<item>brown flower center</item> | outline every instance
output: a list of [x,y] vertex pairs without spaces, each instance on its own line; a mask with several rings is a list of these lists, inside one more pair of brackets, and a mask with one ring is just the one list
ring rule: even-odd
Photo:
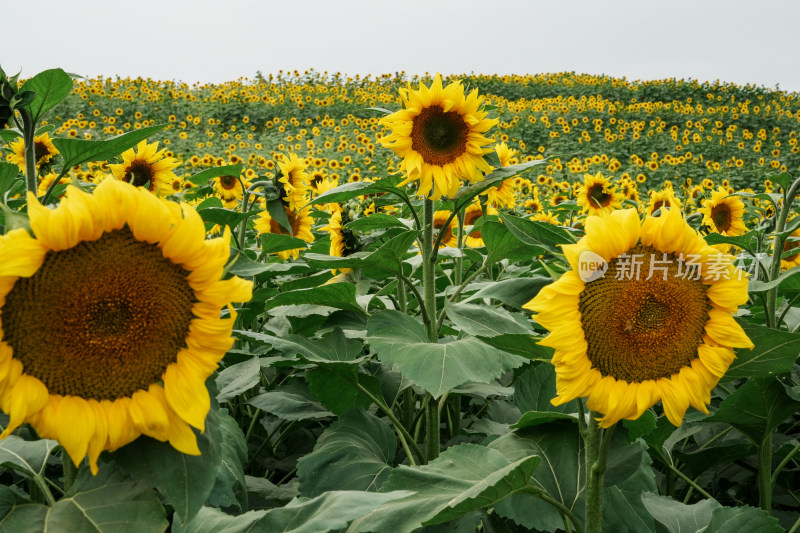
[[606,207],[611,203],[613,196],[610,194],[603,191],[603,184],[597,184],[590,186],[587,192],[587,198],[590,205],[596,208],[601,208]]
[[728,205],[723,203],[715,206],[711,210],[711,218],[718,232],[723,233],[731,229],[732,221],[731,211]]
[[48,252],[41,267],[30,278],[18,278],[0,310],[5,341],[12,348],[14,357],[21,362],[25,373],[41,380],[51,393],[99,400],[125,397],[160,380],[167,366],[177,360],[178,351],[183,348],[193,314],[194,293],[187,280],[188,272],[164,257],[158,246],[137,240],[128,228],[103,234],[98,240],[81,243],[67,250]]
[[154,171],[151,165],[144,161],[136,159],[128,167],[124,176],[123,181],[130,183],[135,186],[142,187],[149,185],[154,175]]
[[233,176],[227,175],[219,178],[220,187],[226,190],[233,190],[238,184],[238,179]]
[[460,114],[454,111],[445,112],[441,106],[432,106],[424,109],[414,119],[411,133],[412,149],[421,155],[425,163],[430,165],[441,166],[452,163],[466,151],[469,127]]
[[639,244],[626,254],[611,261],[604,276],[588,283],[578,299],[582,327],[587,344],[587,357],[603,376],[610,376],[630,383],[669,377],[696,358],[710,307],[706,294],[706,285],[687,274],[687,265],[681,262],[672,254],[663,254],[651,247]]

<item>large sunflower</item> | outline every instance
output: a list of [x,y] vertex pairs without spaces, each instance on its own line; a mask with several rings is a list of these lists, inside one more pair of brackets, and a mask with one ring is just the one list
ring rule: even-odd
[[282,156],[278,163],[281,172],[281,176],[278,180],[283,186],[285,196],[282,198],[290,210],[297,211],[306,205],[308,201],[308,194],[311,189],[309,182],[310,178],[306,171],[307,163],[299,158],[294,154],[290,154],[289,157]]
[[[357,241],[352,232],[344,227],[343,215],[346,218],[338,204],[333,204],[337,206],[332,212],[328,224],[320,229],[320,231],[328,231],[330,236],[330,242],[329,255],[339,257],[346,257],[355,252],[357,247]],[[346,273],[352,270],[349,268],[341,268],[341,272]]]
[[122,153],[123,163],[108,165],[115,178],[132,184],[138,187],[144,187],[153,193],[166,196],[173,193],[172,182],[176,175],[171,171],[180,165],[179,161],[174,158],[165,155],[165,148],[158,152],[158,142],[148,144],[143,140],[137,146],[135,152],[132,148]]
[[[291,230],[291,235],[309,243],[314,242],[315,238],[311,231],[311,227],[313,223],[313,218],[309,215],[310,209],[306,208],[298,212],[295,212],[284,206]],[[267,233],[275,234],[290,235],[288,231],[270,216],[268,211],[264,209],[254,221],[254,226],[259,235]],[[298,248],[276,252],[280,259],[285,260],[290,257],[297,258],[302,248]]]
[[598,173],[597,175],[585,174],[583,185],[578,187],[576,193],[577,199],[577,203],[583,208],[583,212],[592,215],[598,215],[604,212],[609,212],[621,207],[621,202],[624,196],[616,191],[616,186],[612,184],[610,180],[602,175],[602,173]]
[[[59,153],[47,132],[34,137],[34,153],[37,168],[48,163]],[[22,172],[26,171],[24,148],[24,141],[20,138],[8,144],[12,152],[7,156],[7,160],[12,164],[16,164]]]
[[[641,224],[636,209],[619,210],[603,217],[587,217],[586,234],[577,244],[562,247],[572,269],[554,283],[546,287],[524,307],[538,313],[534,319],[551,332],[541,343],[556,349],[552,360],[557,376],[557,396],[552,402],[558,405],[580,397],[588,397],[587,408],[604,415],[600,423],[606,428],[621,419],[635,419],[660,400],[668,419],[679,426],[689,404],[706,414],[711,392],[734,358],[733,348],[752,348],[753,344],[731,315],[747,300],[747,279],[731,265],[732,258],[711,247],[684,221],[677,208],[670,208],[659,217],[648,217]],[[606,261],[607,271],[592,267]]]
[[703,201],[703,207],[697,210],[697,212],[703,214],[703,224],[711,229],[711,231],[728,236],[736,236],[744,234],[747,230],[743,221],[743,217],[745,210],[744,203],[737,196],[729,196],[729,192],[724,187],[720,187],[713,192],[710,198]]
[[14,230],[0,239],[0,345],[0,407],[11,419],[0,438],[7,436],[25,421],[31,424],[41,436],[58,440],[77,466],[88,453],[91,470],[96,473],[98,457],[103,450],[115,450],[143,434],[167,442],[186,454],[200,454],[191,426],[202,431],[211,404],[205,383],[232,343],[233,319],[220,319],[220,308],[250,299],[252,283],[236,278],[220,280],[229,255],[229,231],[221,238],[205,242],[203,221],[192,208],[163,200],[123,182],[107,178],[90,195],[70,186],[62,203],[54,210],[40,205],[33,194],[27,195],[32,237],[24,230]]
[[483,134],[499,121],[487,118],[487,112],[482,109],[483,97],[479,97],[477,89],[466,96],[461,82],[453,82],[443,88],[441,76],[437,74],[430,88],[420,83],[418,91],[410,88],[398,90],[404,108],[381,119],[381,124],[392,131],[381,139],[382,145],[393,150],[402,160],[398,167],[408,175],[401,185],[416,181],[420,181],[417,193],[438,201],[443,195],[454,196],[462,180],[481,181],[483,173],[487,173],[492,169],[482,157],[492,149],[485,147],[493,142]]

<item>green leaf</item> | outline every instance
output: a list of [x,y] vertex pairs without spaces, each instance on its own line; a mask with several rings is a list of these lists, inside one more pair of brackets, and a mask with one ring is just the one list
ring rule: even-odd
[[424,327],[412,317],[398,311],[380,311],[369,319],[367,326],[369,345],[381,361],[399,371],[405,377],[437,398],[451,389],[469,381],[488,383],[503,373],[524,363],[525,359],[495,349],[474,338],[466,338],[442,344],[428,342]]
[[249,213],[242,213],[230,209],[213,207],[209,207],[198,211],[198,212],[205,223],[209,225],[216,224],[223,228],[227,226],[234,228],[243,220],[249,216]]
[[463,444],[451,447],[430,463],[421,467],[398,466],[380,489],[384,492],[398,490],[414,490],[416,494],[385,504],[355,521],[350,529],[354,531],[390,531],[394,533],[408,533],[422,526],[442,523],[458,518],[475,510],[491,506],[510,495],[525,489],[531,476],[541,461],[537,456],[527,456],[514,461],[509,460],[500,453],[486,447],[473,444]]
[[51,453],[58,445],[57,441],[46,439],[42,439],[34,441],[27,441],[14,435],[10,436],[0,441],[0,464],[5,465],[14,465],[17,469],[28,473],[31,477],[42,475],[48,459]]
[[716,442],[711,446],[701,449],[694,450],[690,452],[683,452],[677,448],[673,453],[676,459],[681,460],[688,470],[687,473],[693,477],[696,477],[719,464],[733,464],[734,462],[756,453],[756,448],[754,444],[748,440],[743,438],[737,439],[727,439],[720,442]]
[[263,393],[250,399],[246,402],[266,412],[271,413],[284,420],[296,420],[315,419],[332,417],[333,413],[327,410],[306,391],[295,388],[283,388]]
[[481,234],[487,250],[486,262],[491,264],[506,259],[512,262],[525,261],[529,261],[538,257],[546,253],[547,249],[540,247],[527,244],[518,239],[505,225],[498,222],[485,222],[481,227]]
[[78,531],[82,533],[162,533],[166,528],[168,523],[164,515],[164,510],[156,494],[144,483],[126,478],[122,472],[112,463],[102,463],[96,476],[92,476],[88,468],[81,469],[70,492],[49,510],[43,532],[54,532]]
[[283,507],[270,510],[258,523],[254,532],[273,533],[325,533],[332,530],[342,530],[349,523],[383,505],[408,496],[409,491],[397,491],[384,493],[351,491],[330,491],[312,499],[296,499]]
[[279,306],[287,305],[312,304],[333,307],[362,314],[366,314],[364,310],[356,300],[356,289],[354,284],[345,282],[323,285],[313,288],[282,292],[266,302],[265,307],[267,311]]
[[752,249],[751,244],[753,244],[754,239],[758,238],[760,232],[756,231],[750,231],[742,235],[734,236],[728,236],[717,233],[711,233],[705,236],[704,238],[709,245],[722,244],[732,244],[746,250]]
[[167,123],[138,129],[106,140],[99,141],[64,138],[53,139],[54,144],[62,156],[64,161],[61,172],[66,173],[71,167],[92,161],[103,161],[113,159],[125,151],[134,147],[141,141],[146,139],[151,135],[165,128]]
[[549,412],[569,414],[578,412],[577,401],[574,400],[558,406],[552,405],[551,400],[557,396],[556,389],[554,368],[550,363],[536,364],[529,367],[517,377],[514,383],[515,390],[513,400],[515,405],[524,413],[529,411],[540,412]]
[[545,164],[547,160],[535,160],[527,162],[494,169],[491,173],[485,175],[483,180],[460,189],[453,198],[454,201],[464,204],[469,203],[471,199],[493,186],[497,186],[503,181],[519,174],[537,165]]
[[243,277],[248,277],[255,276],[264,272],[269,271],[274,267],[274,263],[263,263],[254,261],[248,258],[245,254],[232,251],[230,258],[225,268],[226,273]]
[[281,251],[299,249],[303,250],[307,248],[308,243],[302,239],[288,235],[267,233],[260,236],[263,253],[273,253]]
[[204,507],[187,523],[181,524],[176,514],[173,520],[171,533],[255,533],[262,530],[255,527],[256,523],[265,515],[267,511],[253,511],[237,516],[231,516],[219,509],[211,507]]
[[578,419],[576,414],[567,414],[556,412],[545,412],[529,411],[524,413],[517,422],[508,426],[512,429],[517,429],[531,427],[549,423],[554,421],[561,420],[571,421],[577,423]]
[[736,358],[732,363],[725,375],[725,380],[753,377],[765,377],[778,374],[788,373],[800,354],[800,334],[780,331],[763,326],[751,324],[744,321],[738,321],[755,346],[752,350],[742,349],[736,349]]
[[783,272],[777,277],[771,281],[765,282],[753,279],[749,281],[748,290],[751,292],[764,292],[781,285],[788,279],[800,274],[800,266],[799,266]]
[[703,531],[706,533],[740,533],[744,532],[753,533],[781,533],[785,530],[779,525],[777,518],[771,517],[768,513],[763,510],[747,506],[739,507],[721,507],[716,509],[712,512],[711,519],[707,527]]
[[267,210],[271,218],[275,221],[286,231],[288,235],[293,236],[293,229],[288,217],[283,201],[279,198],[267,201]]
[[628,441],[632,442],[639,438],[649,434],[656,429],[657,425],[656,417],[652,410],[647,409],[638,419],[632,420],[623,420],[623,424],[628,433]]
[[358,196],[375,193],[400,191],[395,186],[403,179],[399,177],[387,177],[374,182],[359,181],[346,183],[329,190],[313,199],[309,204],[340,203]]
[[218,177],[227,176],[232,176],[236,177],[240,176],[243,166],[242,162],[237,164],[208,168],[186,179],[197,186],[205,185],[210,180]]
[[403,272],[403,261],[408,253],[410,246],[420,233],[416,231],[409,231],[395,235],[379,248],[371,253],[359,252],[346,257],[338,257],[312,253],[305,254],[304,258],[312,268],[362,268],[374,270],[377,277],[385,277]]
[[25,82],[19,91],[34,91],[36,94],[33,100],[27,107],[33,118],[34,122],[39,122],[46,112],[56,105],[71,93],[73,82],[70,76],[60,68],[42,71]]
[[[487,298],[498,300],[505,305],[520,308],[534,298],[543,287],[553,282],[552,278],[543,276],[534,276],[527,278],[515,278],[490,282],[471,295],[463,301],[468,302],[478,299]],[[477,286],[479,284],[474,284],[467,287],[465,292],[469,290],[473,285]]]
[[380,381],[373,376],[359,372],[356,365],[341,363],[321,365],[314,369],[307,372],[306,377],[310,390],[326,408],[336,415],[340,415],[355,407],[368,408],[374,401],[359,388],[359,385],[368,390],[371,395],[376,398],[381,398],[382,394]]
[[184,522],[194,516],[203,505],[215,484],[217,470],[221,456],[221,437],[217,412],[211,408],[205,422],[205,432],[196,436],[201,455],[197,456],[186,455],[174,448],[167,442],[160,442],[148,437],[141,437],[132,443],[117,450],[111,454],[116,464],[132,477],[146,482],[150,486],[155,487],[173,507],[177,516]]
[[384,229],[392,227],[397,227],[409,230],[409,226],[397,217],[382,213],[375,213],[366,217],[356,219],[346,224],[345,228],[352,231],[368,231],[376,229]]
[[493,309],[489,307],[467,303],[458,303],[446,302],[445,307],[446,314],[456,328],[474,336],[491,337],[506,334],[535,335],[529,319],[518,315],[514,315],[501,308]]
[[258,357],[254,357],[246,361],[231,366],[221,371],[216,377],[216,383],[219,390],[217,397],[217,402],[225,402],[253,388],[260,382],[261,372],[260,362]]
[[561,249],[556,246],[564,244],[571,244],[575,242],[575,238],[569,231],[545,222],[534,221],[513,216],[502,212],[500,216],[503,222],[514,235],[521,241],[526,244],[543,248],[555,253],[561,253]]
[[753,440],[756,444],[760,444],[766,434],[770,434],[782,422],[800,408],[800,402],[791,399],[787,395],[784,387],[775,378],[758,378],[750,380],[736,390],[721,403],[717,411],[706,420],[716,422],[725,422],[733,426]]
[[16,181],[19,174],[19,170],[17,166],[13,164],[2,162],[0,162],[0,201],[4,198],[5,193],[10,190],[14,182]]
[[540,337],[535,337],[528,334],[505,334],[492,337],[477,337],[483,342],[502,351],[529,359],[543,361],[548,361],[552,358],[553,352],[552,348],[539,345]]
[[269,344],[286,355],[297,355],[310,363],[357,363],[365,359],[361,341],[347,338],[341,329],[335,328],[318,339],[312,339],[298,335],[288,335],[280,337],[243,330],[235,330],[236,335]]
[[655,520],[662,524],[669,533],[696,533],[702,531],[710,522],[713,511],[722,506],[715,500],[706,500],[690,505],[676,501],[672,498],[651,493],[645,493],[641,495],[642,503]]
[[220,410],[217,415],[221,439],[220,448],[220,458],[216,470],[216,478],[214,486],[207,500],[209,504],[222,507],[236,507],[240,512],[248,509],[247,486],[244,476],[243,465],[248,460],[248,450],[244,435],[237,421],[224,410]]
[[298,462],[297,469],[300,480],[300,489],[303,496],[314,497],[327,491],[344,490],[376,491],[384,482],[391,472],[397,446],[396,438],[391,427],[373,415],[361,409],[355,409],[348,412],[324,431],[315,444],[314,451],[301,458]]

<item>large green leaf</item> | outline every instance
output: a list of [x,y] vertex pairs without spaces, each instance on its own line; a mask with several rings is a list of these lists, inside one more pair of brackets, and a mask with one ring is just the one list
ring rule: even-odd
[[368,231],[376,229],[384,229],[392,227],[397,227],[406,229],[410,228],[404,220],[388,214],[380,213],[375,213],[365,217],[356,219],[346,224],[345,228],[352,231]]
[[482,181],[461,188],[456,194],[453,199],[458,203],[462,205],[469,203],[471,199],[493,186],[497,186],[503,181],[530,169],[534,166],[545,164],[547,160],[534,160],[518,164],[497,168],[490,173],[484,176]]
[[501,219],[508,228],[520,241],[531,246],[535,246],[544,248],[552,252],[560,253],[560,249],[558,245],[575,243],[575,238],[569,231],[545,222],[534,221],[517,217],[507,214],[501,214]]
[[329,190],[313,199],[310,203],[316,204],[333,203],[340,203],[358,196],[384,192],[391,192],[400,191],[395,186],[402,178],[395,176],[390,176],[374,182],[359,181],[346,183]]
[[188,522],[182,525],[176,514],[173,520],[171,533],[254,533],[259,530],[255,524],[265,515],[266,511],[253,511],[237,516],[229,515],[219,509],[211,507],[204,507]]
[[[485,284],[478,290],[462,301],[467,302],[482,298],[486,298],[495,299],[506,305],[514,307],[520,308],[534,298],[543,287],[553,282],[550,277],[540,276],[533,276],[528,278],[515,278],[498,281],[489,282]],[[471,287],[481,285],[479,284],[472,284],[467,286],[464,292],[469,293]]]
[[[583,447],[576,423],[553,422],[549,424],[518,430],[500,437],[489,444],[490,448],[498,450],[511,460],[533,454],[542,458],[542,465],[536,470],[531,483],[554,499],[573,511],[577,516],[583,516],[585,503],[585,471]],[[604,498],[609,506],[604,517],[604,530],[625,532],[653,531],[652,520],[638,498],[642,491],[656,491],[655,479],[645,445],[641,442],[627,443],[625,437],[619,433],[610,447],[604,492]],[[563,528],[563,520],[557,509],[544,501],[521,495],[514,495],[496,505],[497,513],[530,529],[553,532]]]
[[351,527],[351,531],[373,531],[397,533],[411,532],[423,525],[442,523],[458,518],[475,510],[491,506],[507,497],[528,487],[528,481],[540,462],[539,457],[529,455],[514,461],[509,460],[496,450],[473,444],[462,444],[448,449],[427,465],[418,467],[398,466],[383,485],[381,491],[411,490],[416,491],[414,495],[385,504],[355,521]]
[[403,273],[403,261],[408,254],[411,245],[420,233],[416,231],[406,231],[392,237],[378,249],[372,252],[358,252],[345,257],[338,257],[312,253],[305,254],[304,258],[313,268],[357,268],[370,269],[368,273],[378,278]]
[[36,94],[33,100],[27,106],[33,118],[34,122],[39,122],[45,114],[67,96],[70,94],[73,86],[72,78],[61,69],[57,68],[43,71],[26,81],[19,91],[34,91]]
[[668,533],[696,533],[702,531],[710,522],[713,511],[722,506],[715,500],[706,500],[690,505],[676,501],[671,498],[651,493],[643,493],[641,497],[643,504],[651,515],[667,529]]
[[57,441],[46,439],[42,439],[34,441],[27,441],[14,435],[12,435],[0,441],[0,464],[5,466],[13,465],[16,470],[24,472],[31,476],[39,476],[43,474],[48,458],[53,450],[59,445]]
[[535,333],[528,318],[518,315],[513,315],[501,308],[494,309],[490,307],[467,303],[457,303],[447,302],[444,307],[448,317],[457,328],[464,332],[475,336],[490,337],[506,334],[534,335]]
[[45,533],[79,532],[84,533],[162,533],[168,524],[164,514],[164,509],[155,493],[144,483],[127,478],[113,463],[102,463],[96,476],[92,476],[88,468],[81,469],[70,491],[51,508],[36,504],[23,505],[13,508],[0,522],[0,532],[17,533],[24,531],[35,531]]
[[53,142],[63,158],[62,173],[68,171],[71,167],[92,161],[105,161],[116,157],[125,151],[137,145],[140,141],[145,140],[151,135],[163,129],[168,124],[161,124],[142,128],[102,141],[62,138],[54,139]]
[[[370,375],[360,372],[357,365],[345,363],[332,363],[330,364],[322,364],[306,373],[306,379],[308,383],[310,392],[321,402],[323,406],[336,415],[340,415],[355,407],[368,408],[373,402],[373,398],[381,398],[382,393],[380,380]],[[366,394],[362,388],[370,393]]]
[[134,478],[144,481],[150,486],[155,487],[173,507],[177,516],[184,522],[194,516],[203,505],[215,484],[221,453],[222,438],[216,410],[210,410],[205,422],[205,432],[196,436],[201,455],[193,456],[182,453],[166,442],[160,442],[147,437],[141,437],[132,443],[112,453],[115,462],[127,473]]
[[238,164],[208,168],[188,178],[190,182],[197,186],[204,185],[211,179],[223,176],[240,176],[243,167],[242,163],[236,163]]
[[504,373],[523,364],[526,360],[521,357],[500,351],[474,338],[470,337],[446,343],[429,343],[423,326],[412,317],[398,311],[381,311],[370,317],[367,326],[367,338],[371,349],[377,353],[380,360],[400,372],[405,377],[438,398],[446,392],[468,381],[487,383]]
[[267,301],[265,305],[265,310],[269,310],[279,306],[288,305],[310,304],[326,306],[366,314],[364,310],[356,300],[356,288],[353,283],[341,282],[305,289],[283,292]]
[[246,402],[266,412],[271,413],[285,420],[298,420],[326,418],[334,415],[312,397],[308,391],[295,386],[286,386],[275,390],[259,394]]
[[355,409],[348,412],[324,431],[315,444],[314,451],[299,459],[297,467],[302,496],[315,497],[327,491],[340,490],[352,490],[375,491],[381,486],[391,472],[397,446],[396,438],[391,428],[383,421],[361,409]]
[[753,350],[741,349],[736,350],[736,358],[727,371],[724,379],[735,379],[753,377],[765,377],[778,374],[788,373],[800,354],[800,333],[791,333],[748,323],[741,321],[740,324],[755,346]]
[[491,337],[479,337],[481,341],[502,351],[524,357],[528,359],[542,361],[549,361],[552,357],[554,349],[538,344],[542,337],[538,337],[527,334],[503,334]]
[[545,254],[548,250],[540,246],[534,246],[522,241],[511,232],[506,225],[498,222],[486,222],[481,227],[481,235],[487,249],[487,253],[486,262],[491,264],[506,259],[511,262],[524,261],[528,261]]
[[721,507],[713,511],[709,524],[702,533],[780,533],[785,530],[779,525],[777,518],[771,517],[768,513],[763,510],[747,506],[739,507]]
[[737,428],[750,438],[757,444],[761,443],[765,435],[769,434],[783,421],[797,411],[800,406],[800,402],[791,399],[787,394],[782,384],[773,378],[758,378],[750,380],[736,390],[721,403],[717,411],[706,420],[717,422],[725,422]]
[[260,382],[261,374],[261,365],[258,357],[254,357],[242,362],[231,366],[221,371],[216,377],[216,383],[219,390],[217,397],[217,402],[222,402],[227,401],[253,388]]
[[220,410],[217,415],[221,440],[220,447],[220,457],[216,472],[216,480],[208,499],[209,504],[222,507],[236,507],[240,511],[246,511],[248,506],[247,488],[244,476],[243,465],[248,460],[248,450],[244,435],[236,420],[229,415],[225,410]]
[[243,330],[234,330],[237,336],[269,344],[274,348],[289,356],[298,356],[311,363],[357,363],[365,359],[362,343],[354,339],[347,338],[341,329],[335,328],[318,339],[312,339],[298,335],[285,335],[281,337]]

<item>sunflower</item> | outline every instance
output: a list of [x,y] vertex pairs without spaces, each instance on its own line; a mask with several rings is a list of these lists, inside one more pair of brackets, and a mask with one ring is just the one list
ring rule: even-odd
[[544,211],[533,214],[530,218],[531,220],[536,221],[546,222],[555,225],[561,225],[561,223],[557,216],[549,211]]
[[[516,204],[516,200],[519,188],[519,181],[513,177],[503,181],[497,187],[491,187],[481,194],[486,195],[488,204],[498,208],[513,208]],[[495,150],[499,158],[501,167],[509,166],[517,154],[517,151],[508,147],[504,141],[495,146]]]
[[623,195],[616,192],[616,186],[612,184],[609,179],[604,177],[601,172],[596,175],[584,174],[584,184],[578,187],[576,196],[578,205],[582,206],[583,212],[592,215],[598,215],[604,212],[609,212],[620,207]]
[[167,202],[125,183],[110,178],[98,185],[91,196],[70,185],[62,203],[53,210],[39,204],[32,192],[27,195],[32,237],[24,230],[14,230],[0,238],[0,256],[11,259],[0,262],[0,407],[11,419],[0,437],[5,437],[26,421],[43,437],[58,440],[77,466],[88,453],[92,473],[96,473],[99,454],[128,444],[143,434],[168,443],[185,454],[200,454],[191,426],[202,431],[211,400],[204,384],[232,343],[233,319],[220,319],[220,310],[232,301],[245,302],[251,297],[251,282],[235,278],[220,280],[229,255],[230,232],[218,239],[205,242],[203,221],[192,207]]
[[457,235],[456,228],[457,226],[455,217],[451,220],[445,228],[445,223],[452,212],[445,210],[434,212],[433,227],[436,233],[436,238],[438,238],[438,234],[442,232],[442,237],[440,247],[457,247]]
[[181,165],[176,159],[166,156],[166,149],[158,151],[158,142],[149,144],[145,141],[141,141],[136,147],[136,151],[129,149],[122,154],[123,163],[108,165],[115,178],[139,187],[145,187],[154,194],[167,195],[172,194],[172,180],[177,176],[171,171]]
[[477,89],[465,97],[463,85],[456,81],[443,88],[441,77],[438,73],[430,87],[420,83],[418,91],[410,88],[398,90],[404,108],[381,119],[380,124],[390,129],[391,133],[382,137],[380,141],[383,146],[391,149],[402,159],[398,167],[408,175],[401,185],[419,180],[418,194],[438,201],[443,195],[454,196],[460,185],[461,180],[482,181],[482,173],[490,173],[491,167],[482,157],[492,149],[485,147],[493,142],[483,135],[499,120],[486,118],[488,113],[482,109],[483,97],[479,97]]
[[235,207],[242,199],[244,195],[243,187],[239,180],[236,176],[226,175],[213,179],[213,189],[226,207],[231,208]]
[[[357,242],[352,232],[344,227],[343,216],[346,218],[338,204],[337,208],[333,210],[328,224],[320,229],[320,231],[329,231],[331,244],[329,255],[339,257],[345,257],[356,251]],[[343,268],[339,270],[343,273],[351,272],[351,268]],[[335,268],[332,273],[336,273]]]
[[294,154],[290,154],[288,157],[282,156],[278,163],[281,172],[281,176],[278,180],[283,186],[285,195],[283,199],[290,210],[295,211],[299,210],[307,204],[307,196],[310,189],[309,182],[309,177],[305,170],[308,165]]
[[747,230],[743,220],[744,210],[745,212],[744,203],[737,197],[730,197],[728,192],[724,187],[720,187],[713,192],[710,198],[703,201],[703,207],[697,210],[697,212],[703,214],[703,225],[709,227],[711,231],[727,236],[736,236],[744,234]]
[[[34,137],[34,154],[36,161],[36,167],[38,168],[48,163],[59,153],[47,132]],[[7,160],[11,163],[17,165],[21,172],[26,172],[24,148],[24,142],[21,137],[9,144],[12,153],[7,156]]]
[[[56,173],[51,172],[44,176],[40,176],[39,182],[37,190],[37,195],[40,197],[45,196],[44,195],[48,189],[53,183],[57,177],[58,177]],[[64,176],[59,180],[59,184],[67,184],[71,182],[71,178],[68,176]]]
[[660,191],[651,191],[651,196],[645,211],[647,215],[652,215],[661,208],[662,212],[664,208],[680,208],[680,203],[675,196],[671,187],[666,187]]
[[[480,204],[474,203],[466,208],[464,218],[464,227],[474,226],[484,214]],[[465,244],[470,247],[476,248],[483,247],[484,243],[482,237],[480,229],[476,230],[473,230],[465,235]],[[487,210],[487,214],[493,215],[497,215],[497,210],[488,206]]]
[[[289,223],[292,230],[291,235],[309,243],[314,242],[314,236],[311,231],[313,220],[309,213],[311,209],[305,208],[298,212],[293,211],[284,206]],[[259,235],[264,234],[275,234],[290,235],[288,231],[270,216],[268,211],[264,209],[254,221],[254,225]],[[302,248],[293,249],[276,252],[280,259],[285,260],[291,257],[297,259]]]
[[[671,208],[659,217],[647,217],[642,224],[635,209],[620,210],[603,217],[587,217],[586,234],[577,244],[564,246],[563,251],[572,268],[523,307],[538,313],[534,319],[551,332],[540,344],[555,348],[553,359],[557,377],[557,397],[551,401],[558,405],[580,397],[588,397],[587,408],[605,416],[599,422],[606,428],[621,419],[635,419],[660,400],[670,422],[679,426],[690,404],[706,414],[711,392],[734,358],[734,348],[752,348],[753,344],[733,318],[738,306],[747,301],[747,278],[732,265],[732,258],[709,246],[685,221],[677,208]],[[598,268],[592,264],[606,264],[607,270]]]

